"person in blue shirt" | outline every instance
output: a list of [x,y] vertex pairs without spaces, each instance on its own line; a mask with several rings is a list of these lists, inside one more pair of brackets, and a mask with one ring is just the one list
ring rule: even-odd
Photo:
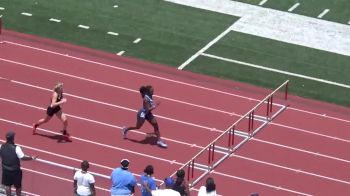
[[152,113],[153,110],[157,108],[160,103],[154,101],[152,95],[153,97],[154,90],[152,86],[150,85],[146,85],[148,86],[141,86],[139,90],[140,93],[143,100],[143,107],[138,111],[137,115],[137,119],[136,126],[134,127],[125,127],[122,129],[123,137],[127,139],[127,132],[130,130],[140,129],[146,120],[153,126],[155,135],[156,135],[157,139],[157,145],[164,148],[167,148],[167,144],[163,141],[160,138],[160,133],[158,124],[156,119]]
[[152,196],[152,194],[151,192],[157,188],[156,183],[153,177],[152,176],[154,172],[154,169],[152,165],[148,165],[144,170],[144,174],[142,174],[140,179],[141,189],[141,195],[144,196]]
[[135,191],[135,187],[137,182],[136,179],[130,171],[128,171],[129,164],[129,160],[127,159],[122,159],[121,162],[121,167],[119,167],[113,170],[111,174],[111,180],[112,184],[111,191],[111,196],[122,196],[120,195],[127,196],[131,196]]

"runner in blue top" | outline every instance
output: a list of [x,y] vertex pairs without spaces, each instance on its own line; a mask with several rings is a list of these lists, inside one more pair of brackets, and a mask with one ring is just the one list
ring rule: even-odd
[[143,107],[138,111],[137,115],[137,119],[136,126],[134,127],[125,127],[122,129],[123,133],[123,137],[126,138],[127,136],[127,132],[130,130],[140,129],[146,120],[153,126],[155,135],[156,135],[157,139],[157,145],[166,149],[167,145],[164,141],[163,142],[160,138],[160,133],[158,124],[155,117],[153,116],[152,111],[160,104],[159,102],[155,102],[152,97],[154,92],[154,88],[150,85],[146,85],[148,86],[141,86],[139,90],[142,98],[143,100]]

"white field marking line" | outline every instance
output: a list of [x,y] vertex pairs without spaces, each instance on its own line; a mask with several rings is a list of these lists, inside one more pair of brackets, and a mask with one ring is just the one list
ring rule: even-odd
[[317,16],[317,18],[321,18],[327,14],[330,10],[329,9],[325,9],[324,11]]
[[345,84],[334,82],[318,78],[307,76],[290,72],[280,70],[259,65],[245,62],[232,59],[225,58],[210,54],[203,53],[202,55],[208,57],[220,60],[229,62],[243,65],[260,69],[264,70],[278,73],[286,75],[292,76],[309,80],[318,81],[316,82],[324,83],[332,85],[346,88],[350,89],[350,86]]
[[118,33],[109,31],[108,33],[107,31],[107,34],[115,36],[116,36],[120,35]]
[[[65,113],[68,117],[70,117],[85,121],[92,123],[93,123],[110,127],[115,128],[121,129],[122,127],[106,123],[98,121],[73,115]],[[45,111],[47,109],[43,108],[42,108],[28,104],[11,100],[3,98],[0,97],[0,100],[16,104],[24,106],[41,110]],[[162,139],[176,143],[189,146],[191,146],[194,144],[191,144],[184,142],[168,138],[164,137],[162,137]],[[147,135],[146,133],[134,130],[129,130],[131,131],[138,134]],[[195,145],[199,148],[202,149],[205,147]]]
[[32,16],[32,14],[30,13],[22,12],[21,15],[28,16]]
[[125,52],[126,51],[121,51],[117,53],[118,56],[122,56]]
[[120,7],[117,5],[112,6],[115,8],[116,8]]
[[215,171],[212,172],[212,173],[227,177],[235,179],[242,181],[251,183],[256,184],[267,187],[272,188],[278,190],[280,190],[293,193],[295,194],[307,196],[313,196],[313,195],[296,191],[289,189],[278,186],[273,185],[264,183],[263,182],[259,182],[257,181],[244,178],[223,173]]
[[[186,163],[174,162],[172,161],[174,160],[170,160],[146,154],[141,153],[126,149],[113,146],[106,144],[101,143],[85,139],[73,136],[71,136],[72,139],[81,141],[82,142],[88,143],[103,147],[128,153],[148,158],[153,159],[160,161],[166,162],[172,164],[176,164],[181,166]],[[32,127],[29,125],[18,122],[13,121],[1,118],[0,117],[0,121],[18,125],[25,127]],[[53,134],[59,134],[56,132],[47,130],[47,129],[40,128],[37,130],[41,130],[41,131]]]
[[[74,75],[66,74],[64,73],[51,70],[42,68],[27,64],[17,62],[0,58],[0,60],[20,65],[37,69],[54,73],[61,75],[67,76],[73,78],[91,82],[108,86],[115,87],[115,86],[110,84],[97,81],[85,78],[79,77]],[[163,117],[165,116],[154,115],[156,116],[160,118],[161,118],[172,121],[177,122],[184,124],[193,126],[209,130],[213,128],[211,127],[207,127],[196,124],[191,123],[174,119],[173,118]],[[134,110],[127,108],[123,107],[105,103],[106,102],[100,102],[96,101],[94,102],[101,103],[102,103],[122,109],[125,109],[134,112],[138,110]],[[90,100],[92,99],[88,99],[84,98],[86,100]],[[81,98],[83,97],[78,97]]]
[[[51,155],[62,158],[74,161],[80,163],[81,163],[82,160],[81,160],[67,156],[51,152],[47,151],[32,147],[17,143],[16,144],[23,148],[28,149],[35,151],[41,152],[42,153]],[[90,165],[93,165],[101,168],[110,170],[111,171],[115,168],[102,165],[92,162],[89,161]],[[16,125],[16,122],[3,119],[0,119],[8,123],[15,123]],[[30,126],[22,124],[19,125],[26,127],[31,128]],[[135,173],[132,174],[139,177],[142,175]],[[163,182],[163,180],[157,179],[155,179],[156,181]],[[1,142],[5,143],[7,141],[0,139]],[[38,128],[38,130],[46,131],[44,129]],[[175,162],[176,162],[176,160],[172,160]],[[57,134],[56,132],[55,134]]]
[[[236,97],[252,101],[260,102],[261,100],[256,99],[227,92],[214,89],[201,86],[188,83],[170,79],[158,76],[147,74],[140,72],[135,71],[128,69],[117,67],[111,65],[98,62],[73,56],[68,55],[52,51],[39,48],[13,42],[9,41],[3,41],[9,44],[15,45],[27,48],[44,52],[54,54],[68,58],[70,58],[98,65],[110,68],[124,71],[136,74],[145,76],[162,80],[171,82],[188,86],[197,88],[222,94]],[[287,108],[290,109],[310,114],[318,114],[309,111],[291,107]],[[350,121],[339,118],[337,118],[329,116],[323,116],[320,114],[317,115],[324,117],[345,122],[350,122]],[[127,88],[118,87],[121,89],[128,90]],[[155,97],[163,98],[167,99],[164,97],[156,96]],[[132,92],[136,92],[138,91],[134,91]],[[184,103],[186,102],[181,102]]]
[[60,23],[61,21],[61,20],[53,18],[50,18],[49,21],[56,22],[56,23]]
[[[69,182],[73,182],[73,180],[61,177],[54,175],[41,172],[33,170],[28,168],[22,167],[23,170],[34,173],[45,176],[60,180]],[[111,190],[103,188],[98,186],[94,186],[96,187],[96,189],[102,190],[107,192],[111,192],[109,191]]]
[[133,43],[135,44],[139,43],[142,39],[140,38],[138,38],[134,40]]
[[0,10],[5,10],[5,8],[4,7],[0,7]]
[[91,27],[84,25],[78,25],[79,28],[88,29]]
[[301,3],[295,3],[293,6],[288,9],[288,12],[291,12],[297,8],[300,4]]
[[267,2],[269,0],[261,0],[258,5],[261,6]]
[[284,148],[292,150],[309,154],[313,155],[330,159],[347,163],[350,163],[350,160],[347,160],[331,156],[325,155],[320,153],[316,153],[311,151],[305,150],[298,148],[288,146],[267,141],[258,139],[256,138],[251,138],[251,139],[259,142],[268,144]]
[[208,49],[217,42],[221,39],[227,34],[230,32],[234,24],[233,24],[230,26],[224,31],[211,41],[208,44],[198,51],[183,63],[177,68],[180,70],[181,70],[187,66],[190,63],[194,60],[205,51]]
[[305,133],[318,136],[323,137],[334,140],[342,141],[343,142],[350,143],[350,140],[343,139],[341,138],[328,135],[322,134],[316,132],[310,131],[303,129],[295,127],[290,126],[277,123],[271,122],[270,121],[270,125],[273,125],[283,127],[285,128],[294,130]]
[[276,164],[255,159],[238,155],[232,154],[231,157],[235,157],[247,160],[254,162],[256,162],[262,164],[271,166],[276,167],[278,168],[287,170],[304,174],[328,180],[337,182],[346,184],[350,184],[350,182],[334,178],[310,172],[304,171],[299,169],[295,169],[290,167],[283,166]]

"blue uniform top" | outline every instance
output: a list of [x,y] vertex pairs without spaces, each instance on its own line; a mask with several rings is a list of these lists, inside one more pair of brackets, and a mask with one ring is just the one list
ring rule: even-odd
[[152,194],[145,189],[147,188],[144,188],[144,182],[147,182],[148,187],[152,190],[156,190],[156,183],[154,179],[153,177],[152,179],[152,177],[145,174],[143,174],[140,179],[141,189],[142,196],[152,196]]
[[114,169],[111,175],[111,179],[112,183],[111,192],[112,195],[124,195],[131,194],[132,192],[132,187],[135,187],[137,182],[135,177],[132,174],[132,173],[127,170],[121,169],[122,168],[117,168],[115,169]]

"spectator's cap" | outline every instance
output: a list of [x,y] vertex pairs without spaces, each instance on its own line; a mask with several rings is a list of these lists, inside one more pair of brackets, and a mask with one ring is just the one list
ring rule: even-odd
[[15,132],[11,131],[10,131],[6,133],[6,137],[7,141],[13,141],[15,136]]
[[122,159],[121,161],[121,165],[123,169],[128,169],[129,164],[129,160],[127,159]]
[[165,178],[164,182],[166,186],[172,187],[175,183],[174,179],[172,177],[169,177]]

